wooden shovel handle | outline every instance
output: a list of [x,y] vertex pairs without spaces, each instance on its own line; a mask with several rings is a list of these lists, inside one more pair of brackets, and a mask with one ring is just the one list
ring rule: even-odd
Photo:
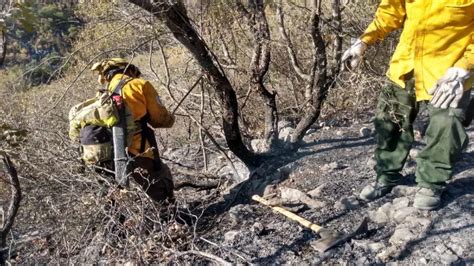
[[280,213],[292,220],[293,220],[310,229],[318,233],[323,229],[322,227],[307,220],[283,208],[275,206],[271,206],[268,201],[261,197],[257,195],[252,195],[252,199],[262,204],[267,206]]

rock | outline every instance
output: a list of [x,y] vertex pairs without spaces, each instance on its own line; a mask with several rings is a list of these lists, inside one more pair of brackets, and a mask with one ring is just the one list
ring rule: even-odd
[[325,204],[327,203],[321,201],[310,198],[307,194],[299,190],[291,188],[285,187],[280,187],[280,191],[282,203],[285,204],[294,204],[303,203],[309,207],[314,209],[318,209],[322,208],[327,205]]
[[450,265],[456,262],[459,258],[458,256],[451,253],[446,253],[440,256],[441,261],[445,264]]
[[350,197],[345,197],[341,199],[335,203],[335,208],[341,210],[352,210],[357,208],[361,205],[355,196],[348,196]]
[[370,128],[366,127],[362,127],[359,131],[360,136],[363,137],[368,137],[372,134],[372,130]]
[[340,130],[337,130],[335,134],[338,136],[343,136],[344,134],[344,132]]
[[285,187],[280,187],[279,189],[280,191],[282,200],[286,203],[299,203],[301,198],[307,196],[306,193],[296,189]]
[[267,151],[268,151],[268,146],[265,140],[266,139],[252,139],[250,145],[252,150],[257,153],[263,153]]
[[300,199],[300,200],[310,208],[315,209],[320,209],[326,206],[327,204],[327,203],[322,201],[313,199],[308,196],[305,195],[305,196]]
[[428,264],[428,262],[426,258],[420,258],[419,262],[422,264]]
[[444,244],[440,244],[435,247],[435,251],[440,254],[441,254],[447,251],[448,250],[446,246]]
[[412,240],[416,238],[416,236],[410,229],[406,228],[399,228],[401,229],[396,229],[395,231],[389,240],[390,243],[394,245],[400,245]]
[[391,257],[397,253],[398,249],[399,248],[395,246],[391,246],[377,254],[376,257],[380,259],[381,261],[386,262],[391,258],[389,257]]
[[254,234],[258,236],[262,234],[264,232],[265,228],[263,224],[259,222],[257,222],[252,225],[251,230]]
[[355,263],[355,265],[363,265],[368,264],[368,260],[367,257],[361,257],[357,259]]
[[369,218],[373,221],[379,224],[383,224],[387,223],[390,219],[390,216],[392,205],[393,204],[387,203],[383,205],[380,208],[375,211],[369,211]]
[[321,197],[325,189],[328,187],[327,183],[323,183],[314,189],[307,192],[308,195],[313,198],[317,198]]
[[233,164],[236,170],[239,175],[240,176],[236,177],[232,168],[229,165],[225,165],[227,166],[221,168],[217,173],[218,176],[232,177],[232,179],[236,181],[234,182],[240,183],[247,180],[249,177],[250,172],[248,168],[242,162],[238,161],[234,161]]
[[334,170],[337,170],[345,168],[346,167],[338,162],[332,162],[328,164],[326,164],[320,167],[320,170],[326,172]]
[[292,128],[293,126],[292,122],[291,122],[287,120],[281,120],[279,121],[278,122],[278,127],[279,131],[280,131],[285,128]]
[[406,208],[401,208],[394,212],[392,217],[393,219],[396,223],[400,223],[404,221],[408,218],[413,218],[409,216],[417,212],[417,209],[414,207],[404,207]]
[[368,248],[371,252],[376,253],[377,253],[381,250],[385,248],[385,245],[379,242],[373,242],[375,243],[370,243],[368,244]]
[[409,206],[410,200],[406,197],[402,197],[398,198],[395,198],[392,203],[393,209],[398,210],[398,209],[405,208]]
[[399,185],[397,186],[395,186],[392,190],[392,194],[393,194],[400,197],[401,196],[411,196],[417,193],[417,187],[413,186]]
[[370,168],[374,168],[376,164],[376,160],[373,158],[369,158],[366,163],[366,166]]
[[[459,255],[463,254],[464,250],[464,248],[462,246],[455,243],[449,243],[445,244],[454,252],[455,252],[455,254]],[[460,242],[462,242],[462,239],[459,239]]]
[[239,204],[240,205],[233,206],[233,207],[229,209],[228,213],[232,223],[236,224],[241,223],[242,216],[243,217],[249,217],[251,213],[254,213],[254,210],[252,206],[251,205]]
[[267,199],[267,203],[271,206],[280,206],[284,205],[285,202],[280,198],[276,197],[272,197],[272,198]]
[[224,234],[224,243],[230,245],[232,245],[239,240],[240,236],[241,236],[241,232],[236,230],[231,230],[233,231],[229,231]]
[[369,242],[368,240],[353,240],[355,239],[351,240],[351,241],[355,248],[356,247],[360,248],[364,250],[368,250],[368,246]]
[[283,204],[285,205],[285,209],[286,209],[291,212],[296,213],[302,212],[303,211],[307,208],[305,204],[300,203],[298,204],[293,204],[289,205]]
[[286,127],[279,131],[279,135],[278,137],[281,141],[286,142],[290,142],[291,138],[292,133],[293,135],[294,129],[290,127]]
[[426,228],[430,226],[431,222],[432,221],[426,218],[423,218],[410,216],[410,219],[405,219],[405,223],[413,227],[420,227]]
[[384,224],[388,222],[389,218],[384,212],[381,212],[377,210],[378,211],[369,211],[368,213],[370,220],[378,224]]
[[263,197],[265,198],[269,197],[274,196],[278,193],[277,186],[275,184],[271,184],[266,186],[263,193]]

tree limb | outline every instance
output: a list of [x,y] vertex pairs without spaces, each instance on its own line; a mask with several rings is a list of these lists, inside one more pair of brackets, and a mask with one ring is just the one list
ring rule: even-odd
[[254,49],[250,66],[252,74],[251,79],[252,84],[256,87],[265,104],[265,138],[270,148],[275,145],[278,138],[278,115],[276,103],[276,93],[269,91],[265,85],[264,80],[269,68],[271,55],[270,40],[270,32],[268,23],[265,12],[263,0],[249,0],[250,12],[243,5],[240,0],[236,1],[237,9],[240,10],[244,17],[246,17],[254,38]]
[[292,42],[286,30],[284,20],[284,14],[282,8],[282,1],[280,0],[276,7],[277,15],[277,20],[279,28],[279,31],[281,36],[286,43],[287,51],[293,68],[298,75],[299,77],[308,82],[312,81],[311,80],[311,75],[308,75],[301,67],[297,58],[293,43]]
[[[7,237],[12,227],[19,208],[22,195],[21,194],[21,189],[16,169],[10,159],[7,155],[2,155],[2,160],[5,166],[6,170],[8,174],[8,183],[10,184],[11,192],[11,201],[5,216],[0,233],[0,251],[6,246]],[[2,252],[0,252],[0,264],[5,264],[5,259]]]

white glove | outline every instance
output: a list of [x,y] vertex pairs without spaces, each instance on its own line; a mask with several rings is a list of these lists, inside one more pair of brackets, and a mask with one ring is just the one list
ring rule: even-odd
[[446,72],[444,76],[439,79],[436,83],[428,92],[433,97],[430,102],[433,107],[445,109],[449,107],[453,108],[457,108],[462,97],[464,92],[464,82],[470,77],[470,72],[462,68],[456,67],[450,67]]
[[367,44],[358,39],[350,48],[345,51],[342,57],[341,62],[342,64],[341,69],[343,70],[347,69],[352,70],[356,68],[357,68],[361,61],[368,46]]

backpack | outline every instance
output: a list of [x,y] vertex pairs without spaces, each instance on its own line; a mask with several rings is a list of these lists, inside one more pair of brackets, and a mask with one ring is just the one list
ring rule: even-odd
[[[107,90],[100,90],[94,98],[89,99],[74,106],[70,109],[69,116],[69,137],[74,141],[81,143],[82,161],[87,165],[97,165],[102,166],[107,164],[113,160],[113,145],[111,128],[117,124],[120,118],[118,109],[112,97],[115,92],[120,90],[130,80],[125,80],[117,86],[113,93]],[[137,126],[133,120],[128,108],[125,108],[125,115],[128,129],[127,139],[131,138]]]

